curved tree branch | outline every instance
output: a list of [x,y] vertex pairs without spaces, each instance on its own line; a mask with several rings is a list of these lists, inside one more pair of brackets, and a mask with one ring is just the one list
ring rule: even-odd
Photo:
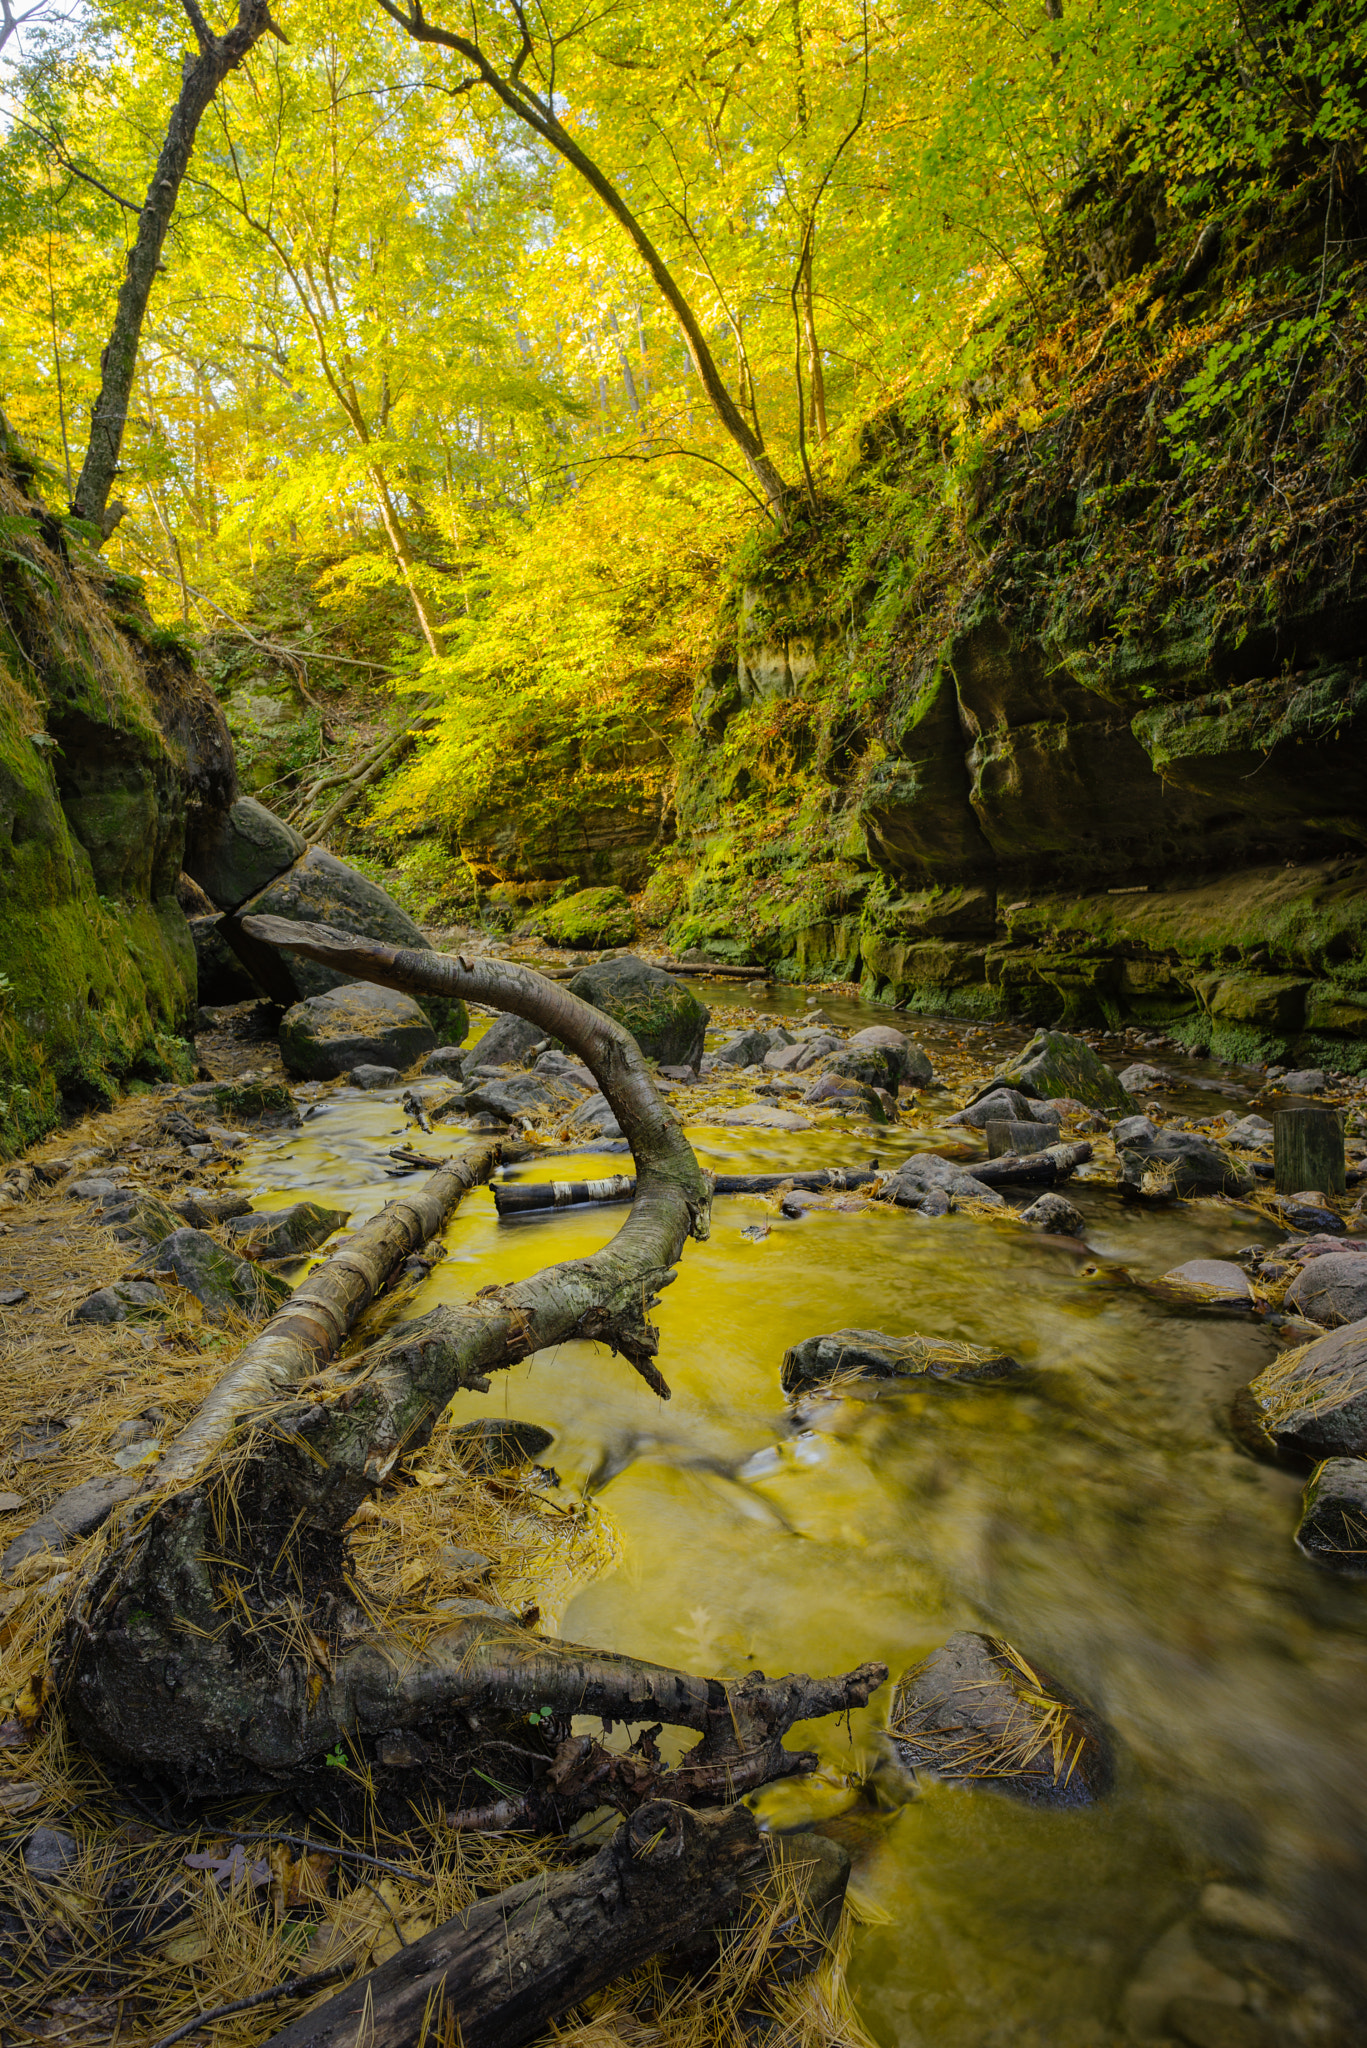
[[[689,1237],[707,1235],[710,1186],[653,1081],[633,1037],[613,1020],[530,970],[499,961],[437,955],[360,941],[325,928],[259,916],[243,920],[250,937],[391,986],[488,1002],[527,1017],[582,1054],[615,1111],[637,1158],[637,1195],[622,1230],[601,1251],[401,1325],[370,1350],[312,1375],[307,1392],[278,1399],[268,1363],[232,1374],[156,1477],[179,1480],[205,1453],[190,1484],[144,1497],[72,1606],[61,1647],[60,1684],[72,1729],[89,1748],[118,1763],[157,1770],[199,1790],[300,1783],[336,1747],[366,1759],[375,1736],[414,1729],[439,1747],[458,1806],[488,1777],[473,1759],[492,1741],[501,1782],[510,1745],[524,1783],[509,1788],[505,1825],[560,1822],[606,1798],[630,1808],[662,1788],[689,1802],[726,1798],[816,1761],[784,1751],[781,1736],[796,1722],[864,1702],[886,1674],[879,1664],[834,1679],[721,1682],[535,1637],[494,1608],[477,1609],[434,1631],[377,1628],[345,1547],[348,1520],[427,1438],[454,1394],[489,1388],[488,1373],[576,1336],[605,1341],[667,1394],[651,1362],[659,1340],[646,1319]],[[702,1741],[671,1773],[651,1754],[626,1763],[572,1736],[572,1716],[587,1711],[611,1721],[655,1718],[699,1730]]]

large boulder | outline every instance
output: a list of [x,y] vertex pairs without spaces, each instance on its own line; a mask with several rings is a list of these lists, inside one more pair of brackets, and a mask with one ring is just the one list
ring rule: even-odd
[[438,1037],[422,1008],[410,996],[371,984],[354,982],[301,1000],[288,1010],[280,1025],[279,1042],[282,1060],[290,1073],[310,1079],[334,1079],[365,1063],[406,1069],[435,1048]]
[[[360,937],[419,951],[432,950],[420,930],[381,887],[319,847],[312,847],[223,921],[222,934],[272,1000],[285,1006],[354,982],[352,978],[319,963],[248,938],[240,921],[250,916],[267,914],[296,922],[317,923]],[[469,1030],[468,1011],[459,999],[430,997],[426,1007],[445,1040],[462,1043]]]
[[1150,1123],[1147,1130],[1134,1129],[1124,1138],[1116,1137],[1124,1184],[1137,1190],[1166,1186],[1182,1197],[1245,1194],[1254,1184],[1253,1178],[1215,1145],[1190,1133],[1172,1130],[1157,1131]]
[[946,1119],[948,1125],[964,1125],[984,1131],[990,1121],[1022,1122],[1029,1120],[1058,1123],[1060,1114],[1049,1105],[1038,1102],[1015,1089],[998,1086],[977,1098],[963,1109]]
[[545,937],[551,944],[576,949],[596,949],[626,945],[635,935],[635,917],[629,900],[620,886],[588,887],[547,907],[539,919]]
[[1076,1035],[1042,1029],[1017,1056],[998,1068],[993,1082],[978,1092],[985,1095],[991,1085],[1004,1084],[1036,1098],[1072,1097],[1092,1109],[1122,1114],[1132,1110],[1134,1103],[1115,1072]]
[[1344,1251],[1314,1257],[1307,1261],[1285,1294],[1285,1305],[1309,1320],[1332,1329],[1367,1318],[1367,1253]]
[[900,1762],[906,1769],[948,1781],[996,1789],[1037,1807],[1087,1806],[1110,1789],[1114,1770],[1098,1724],[1049,1675],[1005,1641],[980,1633],[959,1633],[897,1680],[887,1726]]
[[700,1068],[710,1011],[691,990],[674,978],[634,956],[630,955],[599,962],[580,971],[569,984],[570,992],[613,1018],[634,1035],[644,1055],[660,1063]]
[[497,1015],[487,1031],[466,1054],[466,1071],[472,1071],[481,1066],[526,1066],[535,1048],[548,1044],[548,1034],[544,1028],[512,1012],[504,1012]]
[[874,1048],[890,1052],[896,1061],[896,1080],[891,1084],[894,1090],[899,1083],[906,1082],[918,1087],[928,1087],[934,1079],[932,1064],[928,1055],[902,1032],[889,1025],[873,1025],[853,1034],[848,1042],[848,1049],[853,1051]]
[[221,911],[234,911],[289,868],[306,852],[306,840],[293,828],[253,798],[241,798],[224,811],[202,815],[187,839],[184,869]]
[[1367,1320],[1358,1320],[1277,1358],[1252,1381],[1250,1390],[1269,1435],[1278,1446],[1315,1459],[1367,1456]]
[[785,1392],[796,1395],[815,1385],[848,1378],[887,1380],[913,1378],[965,1381],[1012,1379],[1021,1371],[1016,1361],[1003,1353],[950,1340],[917,1336],[898,1337],[875,1331],[851,1328],[805,1339],[784,1353],[780,1380]]

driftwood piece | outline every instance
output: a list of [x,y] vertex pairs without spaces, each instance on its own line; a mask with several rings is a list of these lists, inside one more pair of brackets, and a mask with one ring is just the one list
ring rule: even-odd
[[384,1771],[381,1738],[412,1733],[434,1750],[419,1789],[425,1798],[450,1785],[464,1805],[476,1783],[506,1786],[510,1805],[550,1790],[552,1812],[568,1817],[590,1794],[630,1807],[654,1795],[663,1771],[653,1763],[598,1789],[585,1757],[563,1753],[576,1713],[694,1727],[703,1739],[671,1776],[702,1798],[736,1794],[813,1761],[784,1752],[781,1736],[795,1722],[865,1702],[885,1673],[875,1664],[833,1680],[748,1678],[732,1685],[538,1638],[492,1607],[462,1613],[437,1631],[379,1624],[346,1549],[350,1517],[430,1435],[435,1422],[461,1388],[488,1391],[488,1373],[577,1336],[609,1343],[661,1394],[668,1391],[652,1362],[659,1338],[646,1319],[689,1236],[708,1232],[708,1185],[631,1036],[610,1018],[524,968],[367,943],[323,928],[263,917],[247,920],[251,936],[390,986],[461,997],[522,1014],[583,1055],[633,1145],[638,1172],[632,1212],[603,1250],[401,1325],[367,1352],[314,1374],[301,1394],[263,1406],[239,1424],[241,1392],[218,1404],[216,1451],[181,1490],[162,1494],[78,1591],[59,1651],[58,1678],[71,1729],[86,1747],[121,1765],[155,1770],[199,1791],[328,1782],[322,1759],[337,1747]]
[[[495,1184],[493,1191],[497,1214],[502,1217],[585,1204],[608,1204],[632,1200],[636,1184],[631,1176],[615,1176],[601,1180],[573,1182],[532,1182]],[[873,1183],[878,1177],[875,1170],[829,1169],[803,1172],[713,1176],[713,1195],[768,1192],[785,1187],[814,1191],[855,1189]]]
[[1346,1162],[1343,1118],[1340,1112],[1332,1108],[1302,1107],[1274,1110],[1273,1123],[1274,1174],[1276,1191],[1282,1195],[1314,1190],[1327,1195],[1342,1195],[1346,1189]]
[[412,2048],[420,2040],[459,2040],[465,2048],[518,2048],[597,1989],[666,1949],[694,1939],[737,1911],[748,1886],[768,1863],[753,1817],[741,1805],[703,1816],[666,1801],[653,1801],[639,1808],[598,1855],[577,1870],[537,1877],[484,1901],[401,1950],[383,1965],[271,2038],[273,2048]]

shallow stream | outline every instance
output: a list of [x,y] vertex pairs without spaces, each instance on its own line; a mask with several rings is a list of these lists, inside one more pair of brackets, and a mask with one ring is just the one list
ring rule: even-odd
[[[1127,1282],[1272,1236],[1249,1211],[1209,1202],[1139,1210],[1107,1187],[1071,1184],[1092,1252],[976,1217],[817,1211],[790,1222],[758,1198],[718,1198],[709,1243],[690,1246],[657,1314],[672,1402],[663,1406],[622,1362],[583,1344],[538,1356],[462,1403],[462,1417],[506,1413],[555,1430],[551,1463],[568,1495],[591,1492],[621,1539],[618,1566],[574,1596],[560,1623],[565,1637],[716,1675],[842,1670],[876,1657],[897,1673],[962,1628],[1002,1635],[1096,1711],[1115,1740],[1117,1789],[1090,1809],[1041,1812],[994,1793],[931,1785],[903,1804],[857,1798],[854,1782],[877,1763],[888,1690],[850,1724],[818,1723],[799,1738],[824,1757],[820,1777],[771,1788],[758,1803],[776,1826],[819,1817],[856,1855],[852,1894],[863,1915],[850,1972],[863,2018],[877,2040],[921,2048],[1079,2048],[1171,2038],[1172,1999],[1199,1999],[1268,2032],[1228,2034],[1229,2043],[1361,2040],[1340,2004],[1367,1949],[1367,1775],[1364,1748],[1366,1591],[1317,1571],[1292,1546],[1301,1480],[1240,1453],[1223,1422],[1230,1398],[1275,1352],[1271,1332],[1247,1317],[1165,1307]],[[1023,1387],[916,1386],[791,1417],[778,1386],[783,1350],[802,1337],[851,1325],[999,1345],[1034,1370]],[[351,1208],[357,1225],[404,1184],[382,1177],[388,1148],[413,1134],[396,1097],[339,1092],[297,1129],[253,1151],[242,1180],[269,1206],[311,1196]],[[500,1224],[484,1188],[459,1209],[416,1312],[598,1248],[621,1224],[623,1209],[552,1212]],[[728,1173],[865,1162],[867,1135],[689,1129],[704,1164]],[[1191,1081],[1182,1105],[1212,1115],[1228,1104],[1203,1086],[1230,1074],[1163,1055]],[[515,1172],[560,1180],[617,1170],[598,1155],[565,1155]],[[441,1156],[469,1141],[457,1126],[439,1126],[421,1149]],[[887,1018],[869,1005],[825,1003],[840,1024]],[[884,1160],[930,1138],[911,1131],[879,1136]],[[916,1023],[929,1052],[964,1028]],[[974,1037],[986,1065],[1018,1035]]]

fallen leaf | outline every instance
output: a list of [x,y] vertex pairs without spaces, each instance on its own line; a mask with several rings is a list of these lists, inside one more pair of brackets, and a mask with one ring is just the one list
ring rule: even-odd
[[236,1884],[245,1881],[254,1886],[264,1885],[270,1880],[270,1865],[264,1858],[249,1862],[242,1844],[238,1843],[225,1855],[221,1856],[212,1850],[189,1855],[184,1859],[185,1867],[210,1871],[216,1883]]
[[26,1745],[28,1738],[21,1723],[16,1718],[6,1718],[0,1725],[0,1749],[13,1749]]
[[34,1730],[40,1721],[49,1688],[45,1670],[41,1668],[31,1673],[14,1703],[15,1713],[26,1731]]
[[429,1468],[412,1469],[410,1476],[419,1487],[425,1489],[435,1489],[445,1484],[448,1474],[442,1471],[435,1471]]
[[7,1815],[17,1815],[26,1812],[39,1803],[42,1793],[40,1785],[27,1782],[0,1785],[0,1813]]
[[420,1560],[413,1560],[403,1566],[399,1580],[401,1592],[406,1594],[412,1591],[426,1580],[430,1574],[430,1565]]
[[208,1952],[208,1942],[202,1934],[196,1932],[174,1937],[163,1945],[163,1953],[168,1960],[179,1965],[187,1965],[201,1960]]

